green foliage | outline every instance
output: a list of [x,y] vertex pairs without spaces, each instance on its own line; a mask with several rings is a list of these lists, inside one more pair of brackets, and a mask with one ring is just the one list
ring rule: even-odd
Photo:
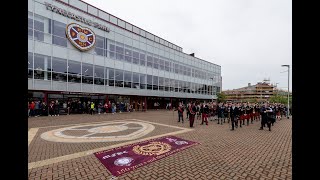
[[218,103],[223,102],[225,102],[226,98],[226,96],[222,91],[221,93],[217,93],[217,97],[219,97],[217,99]]
[[[279,103],[286,104],[288,103],[288,99],[287,96],[279,95],[276,95],[272,96],[269,100],[269,102],[275,103]],[[291,102],[291,97],[290,100]]]

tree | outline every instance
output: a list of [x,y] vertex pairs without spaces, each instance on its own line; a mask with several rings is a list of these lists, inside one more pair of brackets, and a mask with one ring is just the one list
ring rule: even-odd
[[278,103],[287,104],[287,97],[286,96],[278,95],[273,95],[269,100],[269,102],[276,103]]
[[217,99],[218,103],[223,102],[225,102],[226,98],[226,94],[222,92],[221,93],[217,93],[217,97],[219,97]]

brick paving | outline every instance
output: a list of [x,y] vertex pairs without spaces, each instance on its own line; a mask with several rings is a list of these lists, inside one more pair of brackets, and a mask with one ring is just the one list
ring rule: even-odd
[[[228,123],[221,125],[214,121],[209,121],[209,126],[204,125],[200,125],[200,121],[196,120],[194,130],[187,132],[175,135],[176,136],[184,139],[201,143],[200,145],[192,147],[144,166],[115,178],[116,179],[141,179],[145,180],[150,179],[280,179],[292,179],[292,120],[284,119],[276,122],[271,131],[265,130],[259,130],[260,122],[248,125],[231,132]],[[29,128],[40,128],[29,146],[29,162],[32,162],[49,158],[105,146],[111,142],[79,143],[64,143],[50,142],[40,139],[39,135],[43,132],[55,129],[59,129],[63,125],[74,126],[80,123],[101,122],[125,119],[136,119],[179,127],[188,128],[188,120],[183,123],[177,123],[177,112],[167,111],[149,111],[147,112],[125,113],[113,115],[109,114],[93,115],[76,115],[53,117],[45,117],[29,118]],[[92,153],[85,156],[50,164],[35,168],[29,169],[29,179],[111,179],[112,175],[108,171]],[[156,127],[154,131],[144,136],[146,137],[172,132],[180,130],[174,128],[153,124]],[[60,126],[58,127],[47,127],[49,126]]]

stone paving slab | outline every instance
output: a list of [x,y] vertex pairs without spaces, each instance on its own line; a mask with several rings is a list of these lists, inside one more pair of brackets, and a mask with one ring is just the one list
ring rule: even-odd
[[[292,123],[291,119],[285,119],[276,122],[271,131],[265,130],[259,130],[260,122],[238,128],[234,131],[230,131],[228,123],[221,125],[214,121],[209,121],[209,125],[200,125],[200,121],[196,119],[195,126],[192,131],[183,131],[183,129],[172,128],[171,126],[189,129],[187,120],[183,123],[177,123],[177,112],[167,111],[151,111],[144,113],[127,113],[117,114],[113,116],[110,114],[104,115],[76,115],[53,117],[47,117],[29,118],[29,131],[35,133],[34,138],[29,145],[29,155],[42,148],[44,152],[50,152],[50,147],[43,142],[36,145],[37,138],[43,129],[58,129],[59,127],[49,127],[47,126],[76,125],[81,123],[102,122],[107,120],[136,119],[160,124],[155,124],[158,137],[167,133],[170,126],[173,133],[180,130],[184,132],[174,136],[193,141],[199,142],[202,144],[185,150],[127,173],[116,179],[220,179],[292,179]],[[94,155],[89,153],[89,154],[43,165],[29,169],[29,179],[111,179],[112,177],[108,171],[99,161]],[[70,154],[78,152],[73,143],[68,143],[63,146],[63,151],[68,151]],[[92,146],[84,150],[96,148]],[[39,128],[36,133],[33,128]]]

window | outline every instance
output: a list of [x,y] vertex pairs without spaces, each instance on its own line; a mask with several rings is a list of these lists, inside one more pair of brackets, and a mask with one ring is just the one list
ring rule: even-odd
[[52,31],[53,35],[52,39],[52,43],[58,45],[62,46],[67,47],[67,39],[65,35],[66,24],[53,20],[52,22],[53,24]]
[[146,83],[147,85],[146,80],[146,76],[147,75],[143,74],[138,75],[140,76],[140,89],[146,89]]
[[67,82],[67,61],[68,60],[59,58],[53,57],[52,58],[52,80],[56,81],[60,81]]
[[82,64],[82,75],[87,76],[93,76],[93,64],[83,63]]
[[28,55],[28,78],[33,78],[33,54],[29,52]]
[[[175,92],[179,92],[179,81],[177,79],[175,82],[174,88],[175,86]],[[180,89],[181,89],[181,88],[180,87]]]
[[34,78],[37,79],[47,80],[51,80],[51,57],[43,55],[38,54],[34,54]]
[[91,84],[93,84],[93,64],[82,63],[82,83]]
[[158,90],[158,77],[157,76],[153,76],[153,90]]
[[34,29],[34,39],[40,41],[44,41],[44,21],[48,18],[45,18],[41,16],[35,14],[34,17],[34,23],[33,21]]
[[97,55],[104,56],[104,52],[103,54],[104,51],[103,48],[104,50],[104,40],[106,39],[100,36],[96,35],[96,41],[95,48],[95,52]]
[[139,53],[135,51],[132,51],[133,61],[131,61],[135,64],[139,64]]
[[80,83],[81,81],[81,63],[76,61],[69,60],[68,63],[68,67],[67,65],[68,71],[68,82]]
[[32,39],[33,37],[33,16],[31,12],[28,12],[28,37]]
[[174,64],[175,70],[174,72],[177,74],[179,73],[179,64]]
[[115,59],[115,45],[113,43],[115,42],[113,41],[108,42],[110,43],[109,46],[109,56],[111,59]]
[[140,89],[138,88],[140,88],[139,81],[139,74],[137,73],[132,73],[132,80],[133,84],[132,82],[132,88]]
[[175,81],[174,79],[170,79],[170,91],[173,92],[174,91],[174,87]]
[[116,51],[117,55],[116,53],[116,59],[119,60],[124,60],[124,48],[119,46],[116,46]]
[[159,68],[160,70],[164,70],[164,60],[160,59],[159,60]]
[[152,55],[149,55],[148,53],[147,58],[147,67],[151,67],[152,69],[153,65],[153,59]]
[[159,69],[159,60],[157,56],[155,58],[154,56],[154,61],[153,66],[155,69]]
[[164,79],[165,87],[165,91],[170,91],[170,79],[166,78]]
[[159,77],[159,89],[160,91],[164,91],[165,90],[164,87],[165,86],[164,82],[164,78],[163,77]]
[[103,66],[99,66],[95,65],[94,68],[94,84],[99,85],[104,85],[104,68]]
[[152,90],[152,75],[147,75],[147,89]]
[[108,77],[109,81],[108,79],[108,85],[113,87],[114,86],[115,74],[113,73],[115,73],[114,69],[108,69],[109,73],[108,71]]
[[140,64],[141,66],[145,66],[146,65],[145,58],[145,54],[141,53],[140,54]]
[[169,63],[168,61],[165,61],[165,71],[166,71],[170,72],[170,68]]
[[121,70],[115,70],[115,86],[118,87],[123,87],[123,71]]
[[132,73],[130,72],[125,71],[124,74],[124,87],[129,88],[131,88],[132,84]]
[[128,48],[130,47],[126,47],[125,52],[125,60],[129,63],[133,62],[132,61],[132,51]]

